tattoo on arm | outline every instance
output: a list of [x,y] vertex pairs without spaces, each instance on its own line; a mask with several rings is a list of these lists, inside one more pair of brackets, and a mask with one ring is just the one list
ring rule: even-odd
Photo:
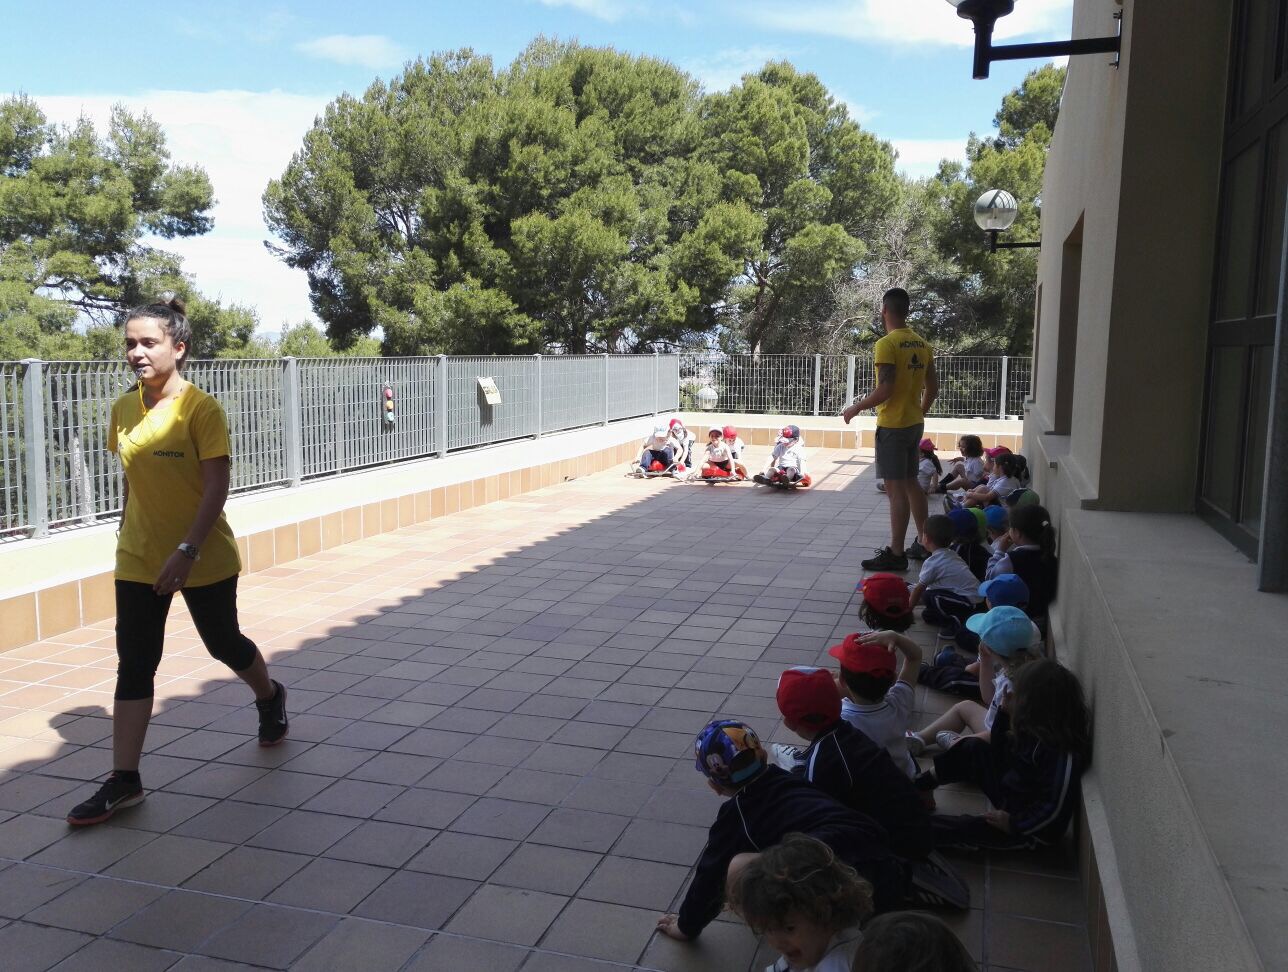
[[893,385],[896,381],[896,368],[894,364],[881,364],[877,366],[877,373],[878,385]]

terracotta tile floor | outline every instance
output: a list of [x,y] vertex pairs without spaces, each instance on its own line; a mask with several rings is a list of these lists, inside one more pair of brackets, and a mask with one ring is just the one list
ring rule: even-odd
[[[784,665],[822,662],[827,644],[854,629],[858,563],[887,533],[885,500],[874,491],[870,459],[849,451],[815,451],[816,489],[797,493],[631,480],[611,471],[339,548],[243,579],[242,620],[290,691],[292,737],[279,749],[259,750],[245,690],[206,656],[179,604],[174,613],[143,770],[149,800],[105,826],[71,833],[61,818],[109,766],[113,636],[109,622],[0,655],[0,951],[5,969],[168,968],[434,969],[545,972],[760,969],[773,958],[739,922],[720,920],[691,946],[653,935],[654,917],[677,904],[718,803],[691,767],[691,735],[714,714],[742,718],[780,740],[773,686]],[[1068,846],[1045,855],[956,859],[973,888],[974,910],[951,921],[983,968],[1058,972],[1090,968],[1082,891]],[[941,795],[944,809],[981,809],[982,796],[962,790]],[[927,720],[952,700],[919,689],[919,704]]]

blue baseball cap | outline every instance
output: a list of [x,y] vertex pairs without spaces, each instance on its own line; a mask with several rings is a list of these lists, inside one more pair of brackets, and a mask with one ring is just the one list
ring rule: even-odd
[[979,589],[980,596],[987,598],[994,607],[1007,606],[1022,607],[1028,603],[1030,596],[1030,591],[1024,580],[1014,573],[1005,573],[983,583]]
[[1034,625],[1023,611],[1016,607],[1007,605],[994,608],[986,613],[973,615],[966,620],[966,627],[980,637],[982,643],[995,654],[1007,658],[1027,650],[1034,640]]
[[1005,507],[1001,505],[991,505],[983,510],[988,528],[996,530],[1005,529],[1009,523],[1009,519],[1007,511]]
[[969,509],[959,508],[949,512],[948,516],[953,526],[955,537],[970,539],[978,537],[979,531],[979,525],[973,513]]

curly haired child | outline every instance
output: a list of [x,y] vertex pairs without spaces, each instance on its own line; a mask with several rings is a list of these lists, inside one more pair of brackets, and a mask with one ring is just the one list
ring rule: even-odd
[[862,936],[858,925],[872,912],[872,888],[852,867],[842,862],[828,845],[803,833],[791,833],[775,846],[747,860],[731,874],[728,889],[729,905],[755,933],[765,935],[768,944],[782,956],[764,972],[849,972]]

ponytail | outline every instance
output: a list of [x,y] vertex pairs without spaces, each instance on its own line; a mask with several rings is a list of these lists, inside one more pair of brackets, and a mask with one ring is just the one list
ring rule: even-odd
[[937,474],[942,476],[943,472],[942,465],[935,452],[922,450],[921,455],[931,461],[935,468]]
[[1010,526],[1014,529],[1025,539],[1039,546],[1043,562],[1054,561],[1056,554],[1056,536],[1049,512],[1042,506],[1035,504],[1015,507],[1010,514]]

